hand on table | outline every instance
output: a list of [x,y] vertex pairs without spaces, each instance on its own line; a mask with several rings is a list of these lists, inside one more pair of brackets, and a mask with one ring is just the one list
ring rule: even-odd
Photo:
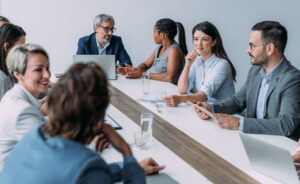
[[161,166],[156,163],[152,158],[147,158],[139,162],[139,164],[145,171],[147,175],[151,174],[160,173],[158,172],[166,167],[163,165]]
[[234,130],[238,130],[239,128],[239,120],[241,119],[234,116],[227,114],[214,114],[213,117],[214,117],[214,121],[218,123],[219,126],[225,129]]
[[139,70],[134,70],[132,71],[131,71],[127,73],[126,74],[125,78],[132,78],[130,79],[141,78],[142,76],[142,72]]
[[177,95],[169,95],[171,96],[167,96],[164,100],[166,100],[167,105],[170,106],[176,106],[181,103],[182,103],[182,98],[184,97]]
[[132,67],[131,65],[125,64],[125,67],[116,67],[116,71],[122,75],[125,75],[130,72],[137,70],[137,69]]

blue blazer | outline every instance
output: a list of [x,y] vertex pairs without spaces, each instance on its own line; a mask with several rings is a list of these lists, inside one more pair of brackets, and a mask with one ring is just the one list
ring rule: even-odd
[[14,148],[6,160],[4,168],[0,175],[0,184],[16,184],[20,183],[33,184],[46,184],[61,183],[76,184],[80,183],[89,184],[111,184],[121,180],[122,179],[125,184],[145,184],[145,172],[139,165],[133,156],[127,156],[124,158],[123,167],[116,163],[108,164],[96,152],[89,149],[81,143],[59,137],[53,137],[41,132],[41,126],[34,128],[27,134],[23,138]]
[[[125,66],[125,63],[131,65],[132,65],[131,60],[123,45],[121,37],[113,35],[110,41],[110,45],[107,47],[106,52],[107,55],[115,55],[116,62],[119,61],[119,66]],[[76,54],[96,55],[98,54],[98,50],[96,42],[96,33],[93,33],[89,35],[81,38],[80,38],[78,42],[78,49]]]

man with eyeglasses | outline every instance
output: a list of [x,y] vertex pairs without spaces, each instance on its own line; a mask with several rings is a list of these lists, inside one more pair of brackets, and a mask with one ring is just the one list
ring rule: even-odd
[[[250,70],[245,85],[233,96],[220,103],[210,105],[203,102],[197,104],[216,114],[213,115],[214,121],[218,123],[220,127],[227,129],[244,131],[245,133],[266,134],[281,135],[289,137],[295,140],[299,139],[300,135],[300,71],[290,64],[284,55],[284,51],[287,41],[287,30],[279,22],[271,21],[263,21],[253,26],[247,51],[250,57],[251,63],[253,66]],[[208,119],[208,115],[195,108],[195,110],[201,119]],[[236,117],[228,114],[240,113],[245,109],[245,117]]]
[[77,54],[88,54],[111,55],[115,55],[116,61],[116,63],[118,59],[119,63],[118,66],[124,67],[126,63],[127,64],[132,65],[130,58],[123,45],[121,37],[114,35],[113,34],[113,33],[116,29],[114,20],[112,16],[105,14],[99,14],[101,15],[97,15],[94,19],[94,33],[91,34],[87,36],[80,38],[78,42],[78,47]]

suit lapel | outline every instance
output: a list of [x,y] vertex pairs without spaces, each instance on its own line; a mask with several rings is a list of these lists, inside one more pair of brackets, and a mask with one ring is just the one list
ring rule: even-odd
[[269,97],[270,97],[270,95],[273,91],[277,84],[279,77],[275,76],[273,76],[270,83],[267,93],[265,100],[264,110],[263,113],[263,117],[267,116],[266,115],[266,111]]
[[110,45],[107,47],[106,52],[107,55],[115,55],[115,52],[114,54],[112,48],[113,50],[113,45],[115,45],[114,41],[114,37],[113,35],[110,41]]
[[90,45],[91,47],[91,54],[95,54],[95,55],[99,54],[99,53],[96,41],[96,34],[93,34],[92,37]]
[[256,117],[256,108],[259,92],[262,79],[259,73],[257,73],[253,80],[248,92],[247,93],[249,92],[250,100],[247,100],[249,104],[250,105],[246,108],[249,108],[248,113],[249,113],[248,117]]
[[274,90],[279,80],[280,76],[285,69],[288,65],[288,62],[285,57],[284,57],[282,61],[278,67],[273,72],[271,80],[270,85],[267,92],[264,108],[264,112],[263,117],[265,117],[267,112],[266,113],[268,106],[267,108],[268,104],[268,101],[271,94]]

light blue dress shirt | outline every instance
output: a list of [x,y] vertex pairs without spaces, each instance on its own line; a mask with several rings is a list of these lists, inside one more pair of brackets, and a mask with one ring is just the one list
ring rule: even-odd
[[103,48],[100,46],[97,40],[96,34],[95,33],[97,47],[98,49],[98,54],[101,55],[106,55],[106,50],[107,48],[110,44],[110,42],[107,42]]
[[[267,74],[266,74],[264,69],[262,68],[261,67],[260,74],[262,79],[261,83],[258,97],[257,101],[256,110],[256,118],[259,119],[263,119],[264,109],[265,104],[266,100],[266,97],[270,83],[272,75],[281,62],[283,60],[281,59],[279,63]],[[243,131],[244,121],[244,117],[241,117],[239,123],[239,130],[242,131]]]
[[231,68],[229,62],[222,58],[217,57],[214,53],[209,59],[204,62],[203,61],[201,56],[197,56],[196,60],[191,66],[188,77],[188,92],[194,93],[203,92],[206,94],[208,99],[207,102],[212,103],[217,103],[227,98],[232,96],[235,92],[234,82],[232,76]]

